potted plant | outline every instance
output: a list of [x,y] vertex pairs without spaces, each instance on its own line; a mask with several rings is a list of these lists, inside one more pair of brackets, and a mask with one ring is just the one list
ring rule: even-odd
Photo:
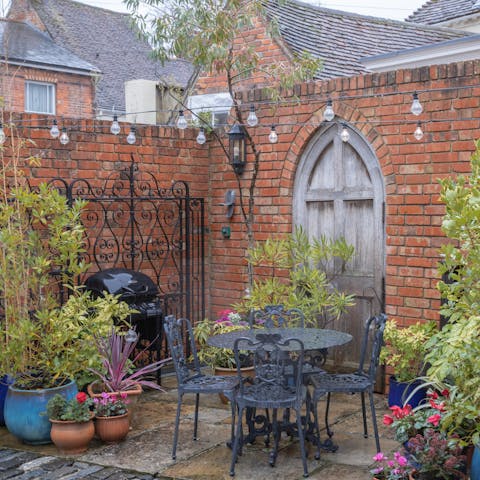
[[48,402],[46,408],[46,413],[52,425],[50,436],[53,442],[62,454],[77,454],[86,451],[89,443],[93,437],[95,432],[93,421],[93,413],[90,408],[94,402],[83,392],[79,392],[73,399],[68,400],[63,396],[59,394],[54,395]]
[[[399,327],[395,319],[390,319],[387,323],[384,333],[384,343],[380,355],[380,362],[392,368],[393,372],[389,379],[389,385],[388,406],[403,405],[407,397],[409,397],[409,404],[413,407],[417,406],[425,397],[425,390],[417,388],[422,382],[418,379],[424,372],[425,362],[424,358],[427,352],[427,342],[437,330],[435,321],[414,324],[407,327]],[[413,397],[410,395],[415,392]]]
[[411,476],[413,469],[402,451],[396,451],[390,457],[383,452],[379,452],[373,457],[374,463],[373,467],[370,472],[375,480],[412,480]]
[[[210,336],[226,333],[233,331],[249,330],[250,325],[237,311],[230,309],[226,309],[219,312],[219,318],[214,321],[206,319],[196,324],[194,331],[194,337],[199,347],[197,351],[197,355],[200,362],[210,367],[215,375],[227,376],[232,375],[237,375],[236,365],[234,352],[231,349],[219,348],[208,345],[207,341]],[[242,369],[253,373],[254,369],[251,358],[248,352],[241,353]],[[228,403],[228,399],[220,392],[219,396],[223,403]]]
[[[440,197],[446,208],[446,212],[442,223],[442,229],[450,241],[441,247],[442,261],[439,265],[439,274],[449,276],[449,281],[440,281],[438,287],[444,302],[440,313],[449,320],[438,333],[431,338],[428,345],[430,351],[426,359],[431,365],[427,372],[429,376],[437,381],[448,381],[451,385],[451,404],[445,420],[446,427],[450,433],[459,432],[463,443],[479,446],[480,442],[480,376],[478,372],[478,363],[480,356],[480,318],[479,314],[480,292],[480,219],[478,212],[478,201],[480,194],[480,141],[476,141],[476,150],[471,158],[471,174],[467,176],[461,175],[456,178],[447,178],[441,181],[441,193]],[[480,479],[480,470],[472,469],[472,478],[476,480]]]
[[138,360],[143,358],[148,347],[139,352],[134,356],[135,349],[139,338],[135,331],[131,329],[127,331],[117,331],[113,327],[107,336],[96,335],[94,344],[101,359],[101,368],[94,368],[90,369],[98,378],[87,386],[88,392],[92,398],[99,397],[104,393],[116,395],[127,394],[130,403],[135,403],[142,392],[142,386],[163,391],[162,387],[153,381],[149,380],[148,376],[154,374],[157,370],[170,361],[170,359],[159,360],[139,368],[134,367]]
[[110,394],[104,392],[100,396],[93,398],[95,415],[95,432],[101,440],[107,443],[115,443],[123,440],[127,435],[130,427],[130,423],[127,406],[129,401],[127,393],[123,392],[118,395],[110,393]]

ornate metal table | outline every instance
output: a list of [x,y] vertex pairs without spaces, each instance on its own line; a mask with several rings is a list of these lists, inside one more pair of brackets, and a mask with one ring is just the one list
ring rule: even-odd
[[[324,350],[336,346],[344,345],[352,340],[352,336],[344,332],[333,330],[313,328],[255,328],[247,330],[234,331],[213,336],[208,338],[207,343],[211,346],[220,348],[233,349],[235,341],[239,338],[248,338],[254,341],[257,334],[266,333],[277,334],[281,336],[282,340],[289,338],[295,338],[299,339],[303,342],[305,352],[313,350]],[[266,438],[265,443],[268,444],[271,427],[268,412],[264,415],[257,415],[255,411],[247,410],[247,423],[249,431],[248,435],[242,440],[246,443],[253,443],[257,436],[262,435]],[[304,419],[308,424],[307,438],[314,443],[320,442],[321,448],[330,451],[336,451],[339,447],[332,443],[331,439],[328,439],[322,443],[319,438],[314,435],[313,422],[311,418]],[[295,428],[293,424],[289,421],[289,415],[286,411],[285,414],[282,430],[286,431],[288,435],[296,435]],[[311,409],[307,408],[309,418]]]
[[259,333],[266,333],[279,334],[283,340],[290,338],[297,338],[303,342],[305,351],[312,350],[319,350],[341,345],[350,342],[353,337],[349,334],[344,332],[333,330],[313,328],[283,328],[255,329],[240,331],[234,331],[213,336],[208,338],[207,343],[211,346],[229,349],[233,349],[235,340],[239,338],[245,337],[255,341],[255,336]]

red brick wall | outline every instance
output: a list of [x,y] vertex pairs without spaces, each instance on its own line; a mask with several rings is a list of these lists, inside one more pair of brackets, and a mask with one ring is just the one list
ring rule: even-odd
[[[386,313],[405,324],[428,319],[439,320],[439,295],[436,289],[440,245],[445,241],[440,228],[444,209],[440,203],[438,179],[469,171],[469,161],[480,126],[480,87],[478,83],[479,61],[339,79],[302,85],[297,92],[301,99],[300,105],[290,102],[277,106],[275,113],[259,91],[245,92],[241,100],[245,103],[255,99],[260,125],[252,131],[262,153],[256,192],[256,239],[263,239],[277,232],[291,231],[293,184],[299,157],[322,119],[322,112],[328,95],[333,98],[335,111],[340,118],[352,123],[368,140],[376,154],[384,176],[386,195],[386,257],[385,261]],[[212,204],[210,222],[212,237],[211,280],[211,298],[213,314],[240,298],[246,283],[246,268],[242,250],[246,243],[237,206],[231,223],[224,217],[224,209],[218,206],[226,189],[238,189],[234,176],[221,156],[212,170]],[[414,90],[419,91],[424,113],[418,118],[409,113]],[[275,145],[269,144],[267,138],[271,124],[276,124],[280,141]],[[423,120],[424,139],[416,141],[412,135],[418,120]],[[250,156],[247,168],[241,179],[242,188],[247,188],[253,160]],[[230,240],[221,239],[220,227],[229,224],[233,227]]]
[[93,114],[93,106],[95,95],[95,89],[92,77],[88,76],[65,73],[29,68],[18,68],[11,65],[7,67],[0,65],[1,85],[1,91],[0,95],[4,97],[4,104],[6,109],[15,112],[25,112],[25,81],[34,81],[51,83],[55,85],[56,103],[56,115],[58,116],[91,118]]
[[[480,127],[480,61],[370,75],[305,84],[296,89],[301,103],[287,102],[274,109],[260,91],[243,92],[242,102],[255,100],[260,123],[252,132],[262,154],[255,198],[256,204],[255,238],[261,240],[277,232],[291,231],[293,185],[299,157],[321,121],[326,98],[332,96],[335,110],[340,119],[350,122],[365,136],[376,154],[384,177],[386,196],[386,313],[406,324],[419,320],[439,318],[439,297],[436,287],[438,277],[436,266],[440,259],[438,249],[445,240],[440,229],[444,208],[439,201],[439,178],[469,171],[469,161]],[[204,196],[207,205],[208,289],[212,316],[241,297],[246,286],[245,232],[237,199],[234,216],[227,220],[223,203],[226,189],[238,189],[238,183],[218,143],[211,138],[202,146],[195,144],[196,130],[139,126],[137,146],[130,146],[125,142],[126,129],[117,138],[109,133],[109,123],[70,119],[66,121],[72,141],[65,148],[48,136],[48,127],[40,117],[22,116],[28,120],[39,118],[40,129],[25,130],[38,144],[31,152],[44,157],[43,166],[32,171],[35,180],[61,175],[68,180],[76,178],[100,179],[112,170],[128,163],[132,153],[168,183],[172,179],[189,181],[193,195]],[[409,112],[414,90],[418,91],[425,111],[420,117],[426,135],[417,142],[412,135],[418,119]],[[247,188],[253,161],[250,154],[246,170],[240,180],[241,188]],[[279,143],[272,145],[267,141],[271,123],[277,124]],[[230,226],[232,231],[230,240],[221,236],[221,226]]]

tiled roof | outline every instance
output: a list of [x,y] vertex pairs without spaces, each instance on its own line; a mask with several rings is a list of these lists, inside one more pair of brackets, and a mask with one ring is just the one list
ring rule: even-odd
[[477,0],[429,0],[406,19],[406,21],[411,22],[427,24],[434,24],[470,15],[476,13],[480,13],[480,2]]
[[323,68],[318,74],[317,78],[327,78],[356,75],[367,72],[365,68],[360,62],[361,58],[440,42],[469,35],[470,33],[450,29],[420,25],[404,22],[367,16],[323,8],[295,1],[280,4],[275,0],[268,0],[267,9],[270,15],[277,17],[282,38],[292,51],[298,53],[306,51],[315,57],[323,59]]
[[64,46],[82,58],[98,67],[102,74],[97,90],[97,108],[110,109],[114,106],[117,111],[125,111],[124,81],[136,79],[158,80],[162,77],[174,81],[177,85],[185,87],[194,70],[190,63],[181,60],[168,62],[164,66],[150,57],[151,49],[147,43],[139,39],[130,25],[129,15],[100,8],[68,0],[36,0],[31,3],[53,39],[58,44]]
[[77,72],[83,74],[87,74],[93,71],[97,71],[96,67],[80,58],[64,48],[54,43],[48,35],[29,25],[21,22],[0,19],[0,57],[8,59],[9,63],[20,64],[25,64],[58,70],[65,70]]

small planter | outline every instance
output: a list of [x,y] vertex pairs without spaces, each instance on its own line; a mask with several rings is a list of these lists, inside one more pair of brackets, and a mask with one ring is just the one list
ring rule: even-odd
[[79,454],[85,452],[95,433],[95,429],[93,421],[93,413],[92,415],[92,419],[86,422],[65,421],[49,419],[52,425],[50,435],[52,441],[61,453],[66,454]]
[[[214,374],[217,376],[237,376],[237,369],[235,368],[216,367],[214,369]],[[255,369],[253,365],[249,367],[245,367],[241,368],[241,371],[247,374],[250,373],[253,378]],[[229,400],[223,393],[219,393],[219,396],[223,404],[228,404]]]
[[128,434],[130,426],[129,414],[128,412],[122,415],[109,417],[95,417],[95,433],[101,440],[107,443],[116,443],[122,441]]
[[4,414],[4,408],[5,400],[8,390],[9,385],[13,384],[13,378],[7,375],[3,375],[5,376],[0,377],[0,426],[1,426],[5,425]]

